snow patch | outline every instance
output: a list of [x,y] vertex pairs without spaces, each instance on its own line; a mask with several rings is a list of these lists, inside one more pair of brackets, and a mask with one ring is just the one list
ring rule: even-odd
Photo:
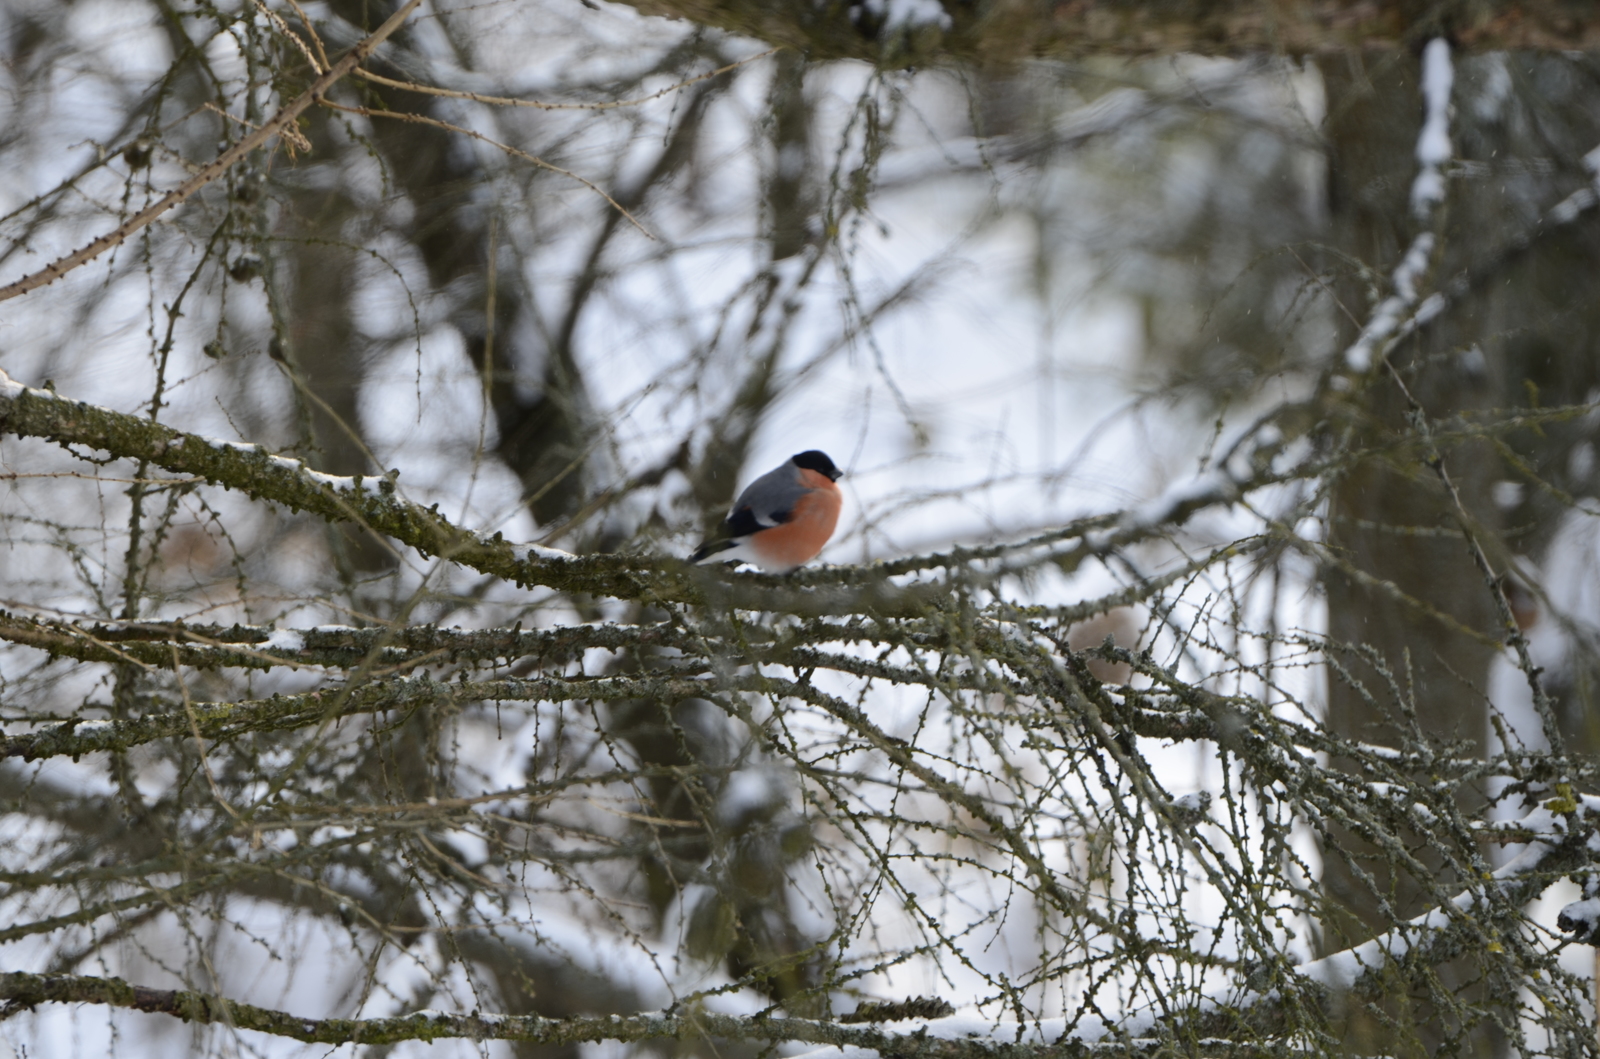
[[[1549,210],[1548,216],[1551,223],[1555,225],[1568,224],[1582,214],[1596,205],[1597,199],[1595,191],[1590,188],[1581,188]],[[1589,156],[1585,156],[1586,163]]]
[[1585,937],[1593,935],[1600,923],[1600,898],[1592,897],[1565,905],[1558,914],[1558,925],[1564,932],[1579,932]]
[[769,770],[761,768],[748,768],[737,771],[730,776],[721,794],[717,808],[718,819],[725,825],[733,825],[768,812],[783,801],[781,782]]
[[279,630],[275,629],[269,635],[262,645],[265,649],[292,652],[298,652],[304,649],[305,645],[304,637],[300,631],[289,629]]
[[[0,394],[10,398],[18,397],[25,392],[30,392],[31,388],[12,379],[4,370],[0,368]],[[54,398],[54,394],[47,391],[36,391],[39,396]]]
[[[1360,336],[1346,351],[1345,360],[1348,367],[1354,372],[1365,372],[1372,367],[1375,351],[1398,333],[1408,331],[1422,321],[1420,312],[1402,327],[1405,312],[1417,299],[1416,285],[1426,270],[1434,245],[1434,235],[1424,231],[1415,238],[1393,275],[1394,294],[1380,302]],[[1434,306],[1430,297],[1428,306],[1430,317],[1444,307],[1442,299]]]
[[913,30],[928,25],[936,25],[942,30],[949,30],[953,24],[951,17],[936,0],[865,0],[864,7],[868,13],[881,20],[883,27],[890,30],[905,29]]
[[1411,203],[1414,216],[1420,221],[1426,221],[1434,207],[1444,199],[1445,183],[1442,167],[1452,156],[1453,148],[1449,134],[1450,100],[1453,84],[1453,70],[1449,44],[1442,38],[1435,38],[1426,45],[1422,59],[1422,88],[1425,116],[1416,147],[1416,157],[1420,167],[1411,190]]

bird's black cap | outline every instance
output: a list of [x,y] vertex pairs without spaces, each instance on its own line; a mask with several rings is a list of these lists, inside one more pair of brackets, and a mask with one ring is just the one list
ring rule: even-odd
[[835,481],[843,474],[825,453],[819,450],[809,450],[796,454],[792,458],[792,462],[800,468],[812,470],[825,476]]

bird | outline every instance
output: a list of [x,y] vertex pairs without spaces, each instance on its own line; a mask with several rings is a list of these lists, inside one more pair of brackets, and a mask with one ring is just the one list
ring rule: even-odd
[[689,558],[692,563],[701,564],[716,561],[744,561],[771,573],[788,573],[816,557],[835,530],[843,499],[835,481],[843,474],[823,451],[809,450],[797,454],[749,484],[739,496],[716,536],[703,543]]

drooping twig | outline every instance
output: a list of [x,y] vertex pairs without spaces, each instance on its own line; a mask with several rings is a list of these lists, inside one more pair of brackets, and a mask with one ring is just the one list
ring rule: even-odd
[[41,269],[0,288],[0,301],[9,300],[48,284],[118,245],[220,177],[254,150],[286,131],[304,111],[319,101],[330,87],[357,69],[376,47],[400,28],[422,0],[409,0],[376,30],[353,47],[304,91],[264,123],[196,173],[188,180],[111,231]]

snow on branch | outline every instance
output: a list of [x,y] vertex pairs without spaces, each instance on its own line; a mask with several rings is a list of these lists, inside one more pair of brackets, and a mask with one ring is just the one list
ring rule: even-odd
[[1357,339],[1344,353],[1345,367],[1356,373],[1365,373],[1393,344],[1438,315],[1446,303],[1442,295],[1434,294],[1418,306],[1419,284],[1426,275],[1435,246],[1435,235],[1430,229],[1436,208],[1445,200],[1444,166],[1453,152],[1449,131],[1450,99],[1454,76],[1449,43],[1436,37],[1424,49],[1422,64],[1422,86],[1424,117],[1415,152],[1419,168],[1410,193],[1411,211],[1420,228],[1391,277],[1392,293],[1378,304]]
[[[357,523],[411,547],[424,556],[445,559],[517,585],[665,603],[709,604],[808,615],[838,615],[870,610],[889,616],[914,616],[937,608],[952,586],[933,582],[896,583],[892,577],[925,569],[963,567],[957,582],[966,590],[982,584],[968,563],[1078,540],[1077,558],[1056,560],[1064,566],[1103,549],[1142,540],[1165,529],[1162,517],[1179,522],[1203,506],[1230,502],[1259,483],[1233,480],[1224,487],[1196,489],[1125,516],[1091,519],[1021,544],[953,551],[947,554],[859,567],[838,567],[804,571],[781,578],[686,566],[679,560],[614,554],[575,555],[555,549],[506,541],[499,532],[487,537],[456,526],[433,506],[427,509],[404,498],[393,473],[382,476],[341,476],[322,473],[260,446],[192,435],[144,418],[61,397],[55,391],[26,387],[0,371],[0,431],[108,452],[117,457],[142,460],[173,473],[191,476],[333,522]],[[1117,527],[1088,542],[1092,528],[1110,523]],[[1004,563],[991,576],[1005,576]]]
[[[1169,1048],[1176,1032],[1188,1039],[1201,1033],[1198,1054],[1254,1055],[1251,1042],[1228,1035],[1255,1023],[1270,1024],[1280,1017],[1274,1010],[1287,999],[1278,992],[1232,993],[1171,1014],[1151,1009],[1112,1021],[1093,1014],[1019,1022],[960,1015],[918,1019],[901,1033],[847,1019],[829,1020],[724,1014],[705,1010],[562,1018],[421,1010],[384,1019],[306,1018],[201,992],[144,988],[119,979],[77,975],[0,972],[0,998],[13,1008],[48,1003],[90,1003],[170,1015],[201,1024],[217,1023],[311,1043],[380,1045],[410,1040],[504,1040],[541,1044],[711,1039],[824,1045],[807,1056],[868,1052],[907,1059],[984,1059],[1137,1054]],[[1295,978],[1327,989],[1323,1002],[1338,994],[1368,995],[1378,988],[1385,965],[1417,955],[1430,963],[1451,958],[1461,942],[1454,937],[1465,924],[1477,935],[1494,929],[1488,924],[1534,899],[1553,879],[1587,865],[1598,842],[1591,831],[1572,832],[1556,814],[1544,813],[1554,842],[1535,844],[1492,876],[1484,888],[1467,890],[1446,904],[1363,943],[1292,969]],[[1591,898],[1563,909],[1563,929],[1593,928],[1600,902]],[[1570,815],[1581,820],[1600,819],[1600,798],[1584,798]]]

